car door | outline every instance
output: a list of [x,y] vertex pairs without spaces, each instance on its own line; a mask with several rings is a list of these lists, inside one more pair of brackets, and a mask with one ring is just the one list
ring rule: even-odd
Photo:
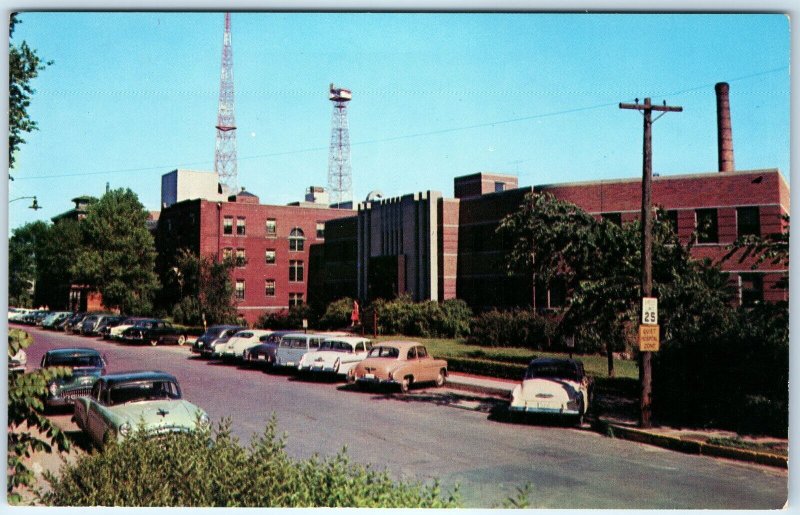
[[101,412],[104,408],[105,400],[104,398],[107,397],[107,390],[104,383],[98,380],[92,389],[92,393],[87,404],[86,423],[86,430],[92,440],[98,444],[102,444],[106,429],[106,421]]
[[432,381],[436,379],[438,372],[436,369],[435,362],[427,352],[426,348],[423,346],[416,346],[417,364],[418,368],[420,371],[420,380],[425,381]]

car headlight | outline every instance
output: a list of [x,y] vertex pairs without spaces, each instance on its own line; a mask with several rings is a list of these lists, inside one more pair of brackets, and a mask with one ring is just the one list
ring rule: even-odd
[[131,428],[131,425],[127,422],[126,422],[119,426],[118,430],[119,434],[123,436],[127,436],[130,432]]
[[51,395],[56,396],[58,392],[58,385],[54,382],[55,383],[50,383],[49,387],[49,391]]
[[204,414],[201,414],[199,421],[201,425],[207,426],[210,424],[210,420],[207,414],[206,413],[202,413]]

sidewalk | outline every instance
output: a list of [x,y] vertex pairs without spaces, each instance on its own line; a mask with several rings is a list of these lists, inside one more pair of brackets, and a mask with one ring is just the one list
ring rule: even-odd
[[[784,468],[788,468],[788,441],[784,439],[765,437],[748,437],[740,436],[733,432],[713,429],[680,429],[662,426],[645,429],[638,428],[638,421],[629,416],[612,413],[604,413],[590,421],[592,429],[608,436],[649,444],[680,452],[718,457]],[[449,388],[510,400],[511,391],[520,382],[452,372],[448,376],[447,384]]]

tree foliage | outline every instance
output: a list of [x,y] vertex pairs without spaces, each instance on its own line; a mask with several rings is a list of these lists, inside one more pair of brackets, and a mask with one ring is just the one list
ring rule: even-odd
[[[18,46],[9,42],[9,168],[13,170],[15,163],[15,154],[25,142],[23,135],[37,129],[37,123],[30,118],[28,111],[32,96],[35,92],[32,86],[32,82],[45,67],[51,65],[53,61],[42,62],[35,50],[30,48],[26,42],[22,41]],[[14,28],[19,21],[16,13],[12,13],[10,19],[10,36],[13,37]]]
[[148,214],[134,192],[129,189],[118,189],[107,192],[102,198],[87,209],[87,216],[80,224],[82,239],[81,249],[71,270],[78,280],[102,293],[104,305],[109,308],[117,308],[126,313],[136,314],[150,312],[152,305],[152,299],[159,285],[158,279],[154,271],[155,253],[154,239],[145,225]]
[[[54,446],[61,452],[68,450],[69,442],[64,433],[44,415],[44,400],[47,396],[49,383],[57,378],[71,374],[71,369],[63,367],[55,367],[26,373],[9,374],[8,399],[7,495],[10,503],[20,502],[19,488],[24,487],[32,487],[34,483],[34,472],[25,464],[34,452],[52,452]],[[8,354],[9,360],[21,350],[28,348],[33,340],[26,332],[16,329],[10,329],[8,336]]]
[[231,258],[219,263],[210,256],[198,256],[187,249],[179,249],[176,259],[176,264],[169,275],[169,283],[164,287],[176,289],[181,300],[173,309],[173,315],[178,322],[193,325],[201,325],[204,316],[208,324],[236,323],[238,318],[234,298],[234,290],[231,280],[231,272],[236,264]]
[[39,267],[37,267],[37,258],[40,254],[42,243],[48,232],[48,227],[46,223],[41,221],[36,221],[14,229],[9,240],[8,255],[9,277],[8,292],[10,305],[25,307],[31,307],[34,302],[33,292],[36,284]]
[[443,495],[437,483],[429,485],[392,480],[387,472],[374,471],[368,467],[351,463],[344,451],[331,458],[312,457],[301,461],[290,458],[285,450],[285,437],[277,434],[274,417],[262,434],[254,437],[249,446],[243,446],[230,432],[230,422],[224,420],[215,431],[206,427],[192,434],[168,435],[160,439],[147,438],[142,429],[120,444],[112,444],[103,452],[82,457],[76,463],[63,466],[59,477],[50,476],[52,491],[45,495],[45,504],[57,506],[111,506],[298,507],[445,508],[459,506],[457,494]]

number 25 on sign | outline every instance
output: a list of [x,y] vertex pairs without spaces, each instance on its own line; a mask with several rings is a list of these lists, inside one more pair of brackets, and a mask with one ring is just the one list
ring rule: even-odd
[[642,297],[642,318],[641,323],[647,325],[658,325],[658,307],[657,298],[653,297]]

